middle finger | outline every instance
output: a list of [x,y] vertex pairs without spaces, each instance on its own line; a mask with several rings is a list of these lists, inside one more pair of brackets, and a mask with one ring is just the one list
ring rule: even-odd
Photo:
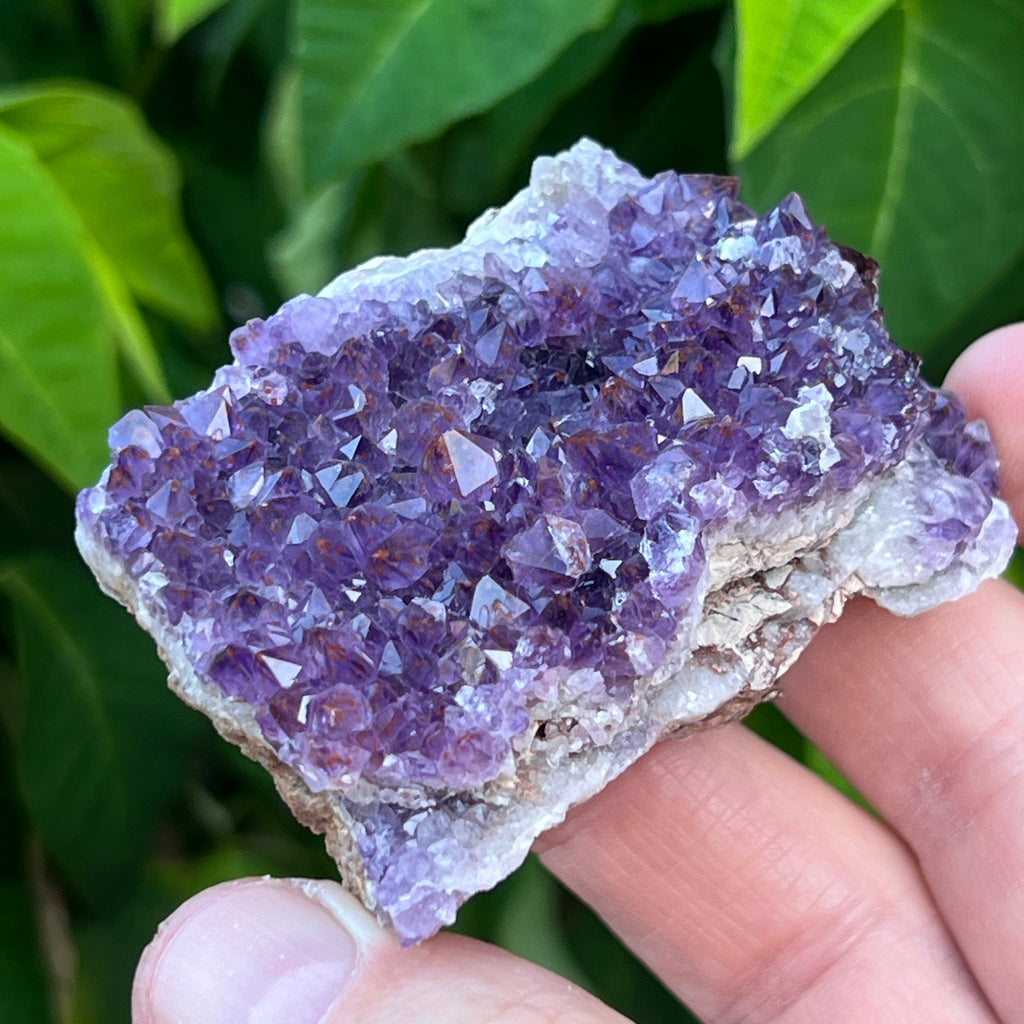
[[797,1021],[992,1024],[992,1016],[935,909],[907,850],[886,828],[799,765],[740,726],[729,726],[681,741],[661,743],[598,796],[572,812],[565,824],[541,840],[543,860],[608,922],[687,1004],[712,1022],[791,1022]]
[[795,723],[821,747],[912,847],[937,903],[990,998],[1007,1021],[1024,1021],[1024,949],[1020,940],[1024,911],[1024,691],[1020,671],[1024,658],[1024,596],[1002,581],[994,581],[969,597],[914,620],[897,619],[868,602],[855,602],[838,622],[825,629],[786,676],[782,706]]

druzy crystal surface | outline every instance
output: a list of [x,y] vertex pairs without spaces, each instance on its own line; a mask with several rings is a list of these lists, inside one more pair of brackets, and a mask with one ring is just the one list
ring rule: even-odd
[[372,262],[232,334],[233,363],[218,371],[210,389],[170,406],[131,412],[110,430],[111,467],[79,500],[79,544],[101,580],[157,638],[178,690],[270,769],[300,817],[324,831],[350,885],[407,940],[421,939],[452,919],[459,902],[512,870],[537,836],[666,734],[735,713],[772,692],[779,674],[851,593],[862,591],[905,614],[960,595],[1004,567],[1016,533],[997,492],[997,461],[984,424],[966,422],[958,400],[923,383],[915,360],[889,340],[878,307],[874,263],[829,241],[794,195],[759,219],[737,200],[735,179],[662,173],[650,180],[587,140],[559,157],[537,161],[529,188],[473,225],[461,246]]

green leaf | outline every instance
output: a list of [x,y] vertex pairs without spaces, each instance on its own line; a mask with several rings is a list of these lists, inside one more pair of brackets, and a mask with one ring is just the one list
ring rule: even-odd
[[[243,61],[251,73],[259,74],[261,78],[270,78],[284,61],[287,50],[287,26],[290,13],[290,0],[231,0],[206,21],[194,47],[200,54],[199,73],[195,80],[197,100],[206,108],[215,108],[221,100],[226,77],[244,51]],[[233,115],[239,110],[236,102],[229,107]]]
[[0,455],[0,560],[25,554],[42,549],[73,549],[70,527],[73,517],[73,506],[69,495],[38,467],[28,460],[10,450],[4,445]]
[[171,45],[187,32],[225,4],[228,0],[158,0],[156,7],[156,36],[163,45]]
[[142,28],[147,19],[150,0],[91,0],[107,39],[107,50],[111,59],[125,76],[134,71],[139,55],[139,49],[142,38]]
[[143,391],[154,400],[165,402],[171,400],[162,367],[147,326],[128,290],[127,284],[119,270],[99,247],[90,241],[85,250],[85,254],[106,301],[108,314],[113,322],[121,351]]
[[0,571],[0,587],[13,604],[20,687],[15,694],[10,725],[21,791],[33,826],[45,848],[77,892],[95,907],[129,895],[130,884],[163,806],[182,784],[184,756],[203,722],[169,694],[152,642],[116,604],[100,595],[90,575],[79,562],[40,557],[7,563]]
[[807,745],[805,738],[781,712],[774,703],[762,703],[754,708],[745,718],[743,724],[758,735],[796,760],[803,761]]
[[[85,229],[79,248],[107,305],[105,323],[113,327],[123,353],[144,391],[154,400],[170,399],[152,338],[131,294],[163,289],[172,293],[184,282],[173,274],[177,257],[173,251],[175,227],[160,215],[168,210],[168,195],[174,194],[173,163],[146,135],[141,119],[126,102],[83,87],[47,86],[0,90],[0,121],[33,149],[57,187],[66,195]],[[160,281],[160,274],[171,267],[171,280]],[[190,308],[186,319],[193,323],[196,314]]]
[[631,1020],[649,1022],[653,1024],[700,1024],[696,1017],[688,1013],[658,978],[623,945],[591,908],[579,902],[568,892],[562,898],[561,921],[573,957],[588,979],[586,987],[604,1002]]
[[107,37],[110,56],[117,62],[121,70],[128,70],[137,58],[141,34],[140,30],[147,16],[148,0],[92,0],[92,4]]
[[47,1003],[46,979],[41,967],[40,950],[36,934],[34,910],[29,887],[24,879],[0,878],[0,1018],[7,1024],[39,1024],[50,1019]]
[[97,245],[123,279],[129,293],[143,305],[198,331],[208,331],[217,324],[217,305],[199,255],[184,228],[179,208],[180,177],[174,157],[150,130],[138,110],[122,96],[85,83],[46,83],[0,90],[0,119],[33,147],[56,182],[72,202]]
[[866,800],[830,760],[810,740],[805,740],[805,747],[803,755],[803,762],[813,771],[832,786],[871,814],[878,814]]
[[89,242],[77,213],[30,148],[0,125],[0,194],[5,208],[0,220],[0,251],[9,256],[0,279],[0,428],[68,488],[76,489],[94,480],[106,459],[105,431],[117,413],[117,384],[115,360],[107,311],[95,277],[82,255]]
[[507,901],[498,919],[493,941],[514,954],[542,966],[564,978],[585,988],[589,980],[574,958],[571,946],[559,918],[562,887],[532,854],[511,878]]
[[736,0],[737,58],[735,68],[735,93],[734,134],[731,150],[736,160],[746,156],[792,107],[820,81],[850,47],[892,4],[893,0],[782,0]]
[[626,5],[635,7],[645,22],[655,24],[672,20],[682,15],[696,11],[721,6],[724,0],[626,0]]
[[446,218],[440,194],[441,183],[438,177],[416,151],[407,151],[396,155],[362,174],[356,195],[345,223],[344,266],[354,265],[385,252],[406,253],[430,246],[448,246],[458,241],[462,234],[461,227]]
[[1024,548],[1018,545],[1004,574],[1005,578],[1020,590],[1024,590]]
[[143,877],[132,885],[129,891],[130,898],[90,914],[78,913],[71,920],[71,936],[76,954],[77,968],[73,982],[73,1008],[62,1024],[129,1024],[133,975],[142,951],[152,939],[161,921],[167,918],[181,901],[176,891],[160,877],[160,870],[146,864]]
[[540,74],[468,125],[456,139],[445,180],[450,205],[471,220],[488,205],[505,201],[512,186],[512,174],[523,165],[531,154],[538,136],[561,105],[590,81],[610,62],[627,37],[640,25],[648,12],[635,0],[626,0],[617,6],[610,20],[596,30],[583,33]]
[[[50,1020],[47,985],[33,896],[22,810],[14,789],[12,757],[7,734],[0,728],[0,819],[4,824],[4,838],[0,854],[0,1019],[6,1024],[40,1024]],[[0,661],[0,697],[8,681],[9,665]]]
[[889,328],[900,343],[928,354],[931,342],[970,310],[977,298],[1010,273],[1024,255],[1024,123],[1020,116],[1024,69],[1019,42],[1024,36],[1024,4],[1019,0],[991,0],[981,7],[952,0],[906,0],[880,20],[831,72],[739,166],[746,201],[763,210],[792,189],[802,193],[814,218],[826,225],[832,238],[872,255],[883,268],[881,290]]
[[200,258],[183,227],[177,203],[180,181],[174,158],[150,132],[138,111],[124,98],[89,85],[55,84],[0,89],[0,123],[17,132],[20,139],[31,146],[55,186],[62,192],[85,228],[78,248],[90,268],[106,307],[103,321],[114,333],[127,363],[147,397],[156,401],[170,400],[163,373],[140,303],[197,331],[208,331],[217,321],[217,307]]
[[970,307],[959,316],[949,329],[929,340],[928,349],[929,363],[928,370],[930,379],[936,382],[943,379],[956,358],[968,344],[997,327],[1024,319],[1024,249],[1021,249],[1000,276],[992,279],[985,288],[974,295]]
[[279,286],[285,294],[315,293],[340,272],[339,252],[345,227],[350,219],[359,183],[357,174],[344,181],[331,184],[298,209],[285,229],[267,243],[267,258]]
[[285,65],[271,85],[261,141],[263,156],[276,192],[285,208],[293,212],[301,208],[307,199],[302,156],[301,87],[299,76],[291,66]]
[[390,0],[299,0],[295,56],[300,77],[303,153],[306,181],[312,190],[327,181],[433,135],[460,118],[485,109],[537,75],[578,35],[604,24],[614,8],[614,0]]

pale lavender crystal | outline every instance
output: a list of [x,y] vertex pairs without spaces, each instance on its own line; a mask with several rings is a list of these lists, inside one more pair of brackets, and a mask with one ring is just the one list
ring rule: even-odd
[[[520,859],[532,838],[679,722],[698,721],[747,688],[768,694],[780,669],[857,588],[904,612],[956,596],[1003,567],[1015,534],[996,493],[997,460],[983,424],[966,424],[960,402],[920,380],[917,361],[890,341],[877,306],[875,264],[830,242],[793,195],[760,220],[737,200],[734,179],[664,173],[650,180],[585,141],[553,161],[538,161],[531,190],[476,225],[460,248],[366,266],[232,334],[235,363],[219,371],[211,389],[173,406],[132,412],[111,429],[112,467],[79,499],[80,543],[101,577],[158,637],[194,703],[210,692],[244,705],[253,741],[313,794],[335,794],[364,875],[363,897],[407,939],[420,939],[453,918],[458,903],[511,867],[489,868],[473,847],[492,828]],[[711,611],[745,579],[788,604],[726,642]],[[508,807],[510,789],[533,777],[551,807],[521,827]],[[649,680],[669,690],[687,672],[722,690],[663,709]],[[823,591],[805,600],[769,576],[781,566]],[[585,762],[594,778],[558,797],[559,778]],[[763,674],[751,660],[774,636],[782,652]],[[906,522],[889,535],[870,526],[871,517]],[[864,538],[873,531],[889,546],[877,559]]]

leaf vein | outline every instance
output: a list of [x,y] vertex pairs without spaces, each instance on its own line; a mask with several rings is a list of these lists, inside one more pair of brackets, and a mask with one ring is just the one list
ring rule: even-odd
[[[36,400],[49,411],[52,422],[59,427],[60,432],[73,447],[77,447],[77,439],[80,431],[66,415],[36,372],[6,332],[0,329],[0,349],[8,361],[31,386]],[[14,429],[9,423],[8,429]]]
[[895,88],[896,92],[896,106],[882,193],[872,231],[869,249],[877,259],[883,260],[888,247],[911,155],[910,139],[919,95],[917,84],[919,77],[920,37],[917,33],[917,25],[912,23],[913,13],[908,6],[904,10],[904,22]]

